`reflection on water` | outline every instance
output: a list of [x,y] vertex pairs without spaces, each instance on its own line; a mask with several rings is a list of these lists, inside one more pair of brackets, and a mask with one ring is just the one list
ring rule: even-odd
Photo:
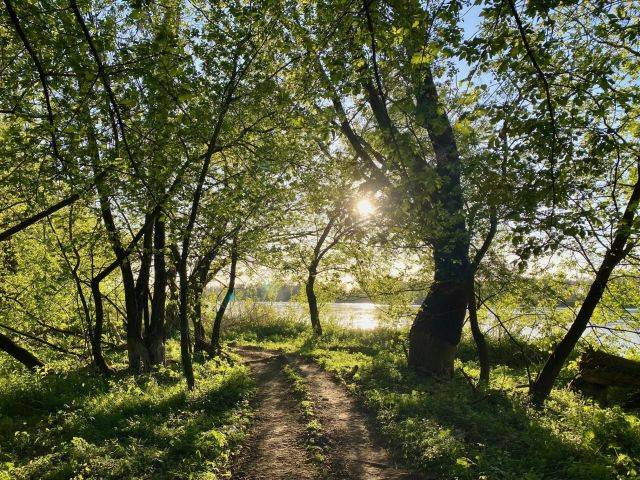
[[[396,328],[410,325],[418,308],[415,304],[409,308],[404,316],[390,315],[389,306],[370,303],[330,303],[322,306],[320,312],[322,323],[333,319],[337,324],[347,327],[367,330],[371,330],[381,325]],[[611,322],[605,327],[589,326],[582,336],[594,335],[599,343],[605,340],[621,345],[625,344],[640,345],[640,336],[637,331],[630,330],[625,323],[628,319],[621,319],[616,322]],[[547,317],[541,312],[529,313],[531,319],[520,326],[510,325],[511,333],[533,340],[542,336],[541,327]],[[308,312],[306,304],[291,302],[256,302],[256,304],[268,305],[285,315],[289,314],[293,317],[301,317]],[[501,328],[491,328],[485,333],[500,336],[504,333]],[[638,315],[638,308],[626,308],[627,315]],[[494,317],[490,313],[488,321],[493,321]],[[558,308],[557,311],[564,311],[564,308]]]
[[[370,303],[330,303],[322,306],[320,311],[321,315],[321,319],[333,319],[340,325],[353,328],[368,330],[372,330],[382,323],[387,324],[391,323],[395,326],[406,325],[410,324],[412,318],[391,319],[386,311],[387,306]],[[293,302],[256,302],[271,306],[282,313],[291,312],[299,313],[305,311],[305,305]]]

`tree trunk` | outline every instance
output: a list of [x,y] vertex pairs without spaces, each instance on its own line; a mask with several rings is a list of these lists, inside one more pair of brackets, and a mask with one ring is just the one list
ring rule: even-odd
[[8,354],[34,372],[40,367],[44,367],[44,363],[42,362],[30,352],[16,343],[7,336],[1,333],[0,334],[0,350],[4,351]]
[[612,271],[619,261],[614,258],[613,252],[608,251],[600,267],[585,299],[574,321],[568,331],[549,356],[543,368],[530,388],[530,394],[533,401],[538,406],[542,405],[551,392],[556,379],[569,356],[577,344],[585,330],[591,317],[603,294]]
[[234,294],[238,256],[235,238],[234,240],[231,255],[231,260],[229,282],[226,294],[219,308],[216,313],[212,331],[211,347],[214,352],[220,351],[220,339],[222,322],[226,309]]
[[96,366],[100,371],[106,375],[109,375],[113,372],[106,362],[103,355],[102,348],[102,338],[104,319],[104,311],[102,297],[98,281],[91,281],[91,287],[92,295],[94,300],[95,318],[93,331],[90,331],[90,339],[93,359]]
[[167,276],[168,296],[165,311],[165,341],[168,334],[179,330],[179,287],[177,283],[177,270],[175,262],[171,261],[167,268]]
[[470,327],[477,349],[480,366],[480,383],[488,385],[490,378],[490,366],[488,350],[484,334],[481,331],[477,315],[477,303],[475,292],[475,288],[473,274],[470,280],[470,297],[468,305]]
[[428,64],[425,68],[423,80],[416,93],[418,120],[427,131],[435,154],[436,162],[435,172],[439,181],[439,188],[431,197],[436,216],[436,224],[430,239],[432,243],[435,269],[434,281],[415,319],[410,332],[409,364],[419,371],[440,377],[450,377],[453,372],[453,362],[460,339],[468,302],[471,297],[468,279],[470,266],[468,257],[469,239],[463,212],[463,197],[461,183],[462,164],[450,122],[439,100],[437,90]]
[[144,336],[147,336],[150,328],[150,320],[148,304],[149,300],[149,291],[150,273],[153,255],[153,235],[154,221],[151,221],[149,213],[144,222],[149,224],[144,233],[143,240],[140,268],[136,282],[136,299],[138,310],[138,316],[141,320],[141,323],[144,327]]
[[[142,339],[142,319],[139,314],[136,287],[129,259],[122,245],[111,209],[108,194],[105,190],[103,181],[96,182],[103,222],[107,231],[112,248],[117,258],[124,258],[120,263],[125,299],[125,308],[127,316],[127,341],[129,368],[134,372],[140,372],[141,362],[149,367],[148,353]],[[97,160],[93,166],[94,172],[97,176]]]
[[133,274],[128,258],[121,263],[125,302],[125,308],[127,316],[127,323],[126,327],[129,367],[135,373],[140,372],[142,365],[146,370],[150,365],[148,352],[142,338],[142,318],[138,315],[137,296]]
[[194,308],[194,317],[193,321],[194,325],[195,347],[196,352],[201,351],[206,351],[213,355],[212,345],[206,340],[206,336],[202,320],[202,301],[204,289],[214,275],[211,271],[211,265],[217,254],[220,244],[220,238],[215,243],[196,263],[190,283],[193,284],[192,293]]
[[181,360],[186,381],[189,389],[192,390],[195,385],[195,381],[190,351],[190,341],[188,315],[188,281],[186,255],[180,263],[178,270],[180,282],[179,291],[179,308],[180,330]]
[[195,285],[190,289],[193,305],[193,316],[194,338],[194,352],[211,351],[211,345],[206,340],[206,336],[202,320],[202,300],[204,289],[204,285],[197,280]]
[[[453,373],[453,364],[458,344],[460,340],[469,297],[468,286],[466,280],[459,281],[456,275],[444,269],[437,266],[434,281],[415,319],[410,331],[409,342],[409,364],[420,372],[442,378],[450,378]],[[444,267],[450,267],[450,261],[437,263],[444,263]]]
[[[478,268],[489,249],[497,232],[498,222],[497,212],[494,206],[490,206],[489,219],[489,229],[481,246],[476,253],[470,268],[469,288],[470,288],[469,294],[470,296],[468,309],[469,313],[471,331],[477,348],[480,367],[480,383],[488,385],[490,378],[490,367],[489,355],[485,337],[480,328],[477,313],[478,300],[475,293],[475,279]],[[505,162],[503,161],[502,168],[505,174]]]
[[305,287],[305,291],[307,298],[310,314],[311,323],[314,333],[318,336],[322,336],[322,328],[320,322],[317,300],[314,289],[315,280],[317,275],[317,265],[312,264],[309,269],[309,273]]
[[623,215],[617,226],[613,242],[605,254],[602,262],[596,274],[595,278],[575,319],[565,336],[555,348],[530,388],[529,393],[534,403],[539,406],[543,404],[550,393],[557,377],[570,354],[573,350],[587,327],[593,313],[604,293],[611,274],[620,261],[628,254],[633,244],[626,245],[633,230],[635,216],[640,200],[640,177],[638,177],[628,201]]
[[154,237],[154,290],[152,302],[152,308],[147,340],[150,362],[152,365],[165,364],[165,350],[164,346],[165,336],[165,316],[167,273],[165,257],[165,247],[166,235],[164,218],[162,212],[155,218]]

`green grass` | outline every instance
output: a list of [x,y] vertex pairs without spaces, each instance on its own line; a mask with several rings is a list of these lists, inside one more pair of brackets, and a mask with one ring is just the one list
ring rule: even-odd
[[[326,369],[343,378],[357,364],[358,372],[346,382],[347,386],[376,417],[378,426],[392,449],[412,468],[436,478],[467,479],[619,479],[640,478],[640,422],[637,416],[618,407],[603,408],[565,387],[573,372],[571,366],[563,372],[560,388],[553,391],[550,401],[543,410],[536,410],[529,405],[523,385],[527,382],[521,351],[507,341],[490,340],[490,351],[494,362],[490,386],[474,393],[459,368],[476,379],[479,373],[472,342],[466,337],[461,345],[456,374],[451,382],[441,383],[419,379],[407,368],[404,340],[407,332],[381,329],[369,332],[350,330],[332,325],[325,325],[325,335],[319,340],[297,322],[279,318],[269,318],[236,325],[226,333],[228,338],[298,353],[313,359]],[[535,362],[544,358],[544,352],[536,345],[526,344],[525,355]]]
[[323,433],[322,425],[316,415],[314,410],[315,406],[308,393],[303,377],[292,367],[288,365],[283,365],[282,370],[289,382],[294,393],[299,400],[300,412],[303,419],[307,422],[306,425],[307,436],[306,441],[306,447],[311,453],[314,461],[321,463],[325,461],[325,456],[324,452],[326,444],[326,440]]
[[19,374],[15,372],[0,379],[0,479],[136,478],[145,479],[179,478],[208,479],[222,478],[227,470],[230,456],[237,448],[246,431],[250,414],[248,400],[253,390],[253,385],[245,366],[210,363],[195,364],[197,383],[195,391],[187,391],[177,363],[171,362],[170,366],[149,374],[134,376],[124,373],[106,379],[85,368],[44,375]]

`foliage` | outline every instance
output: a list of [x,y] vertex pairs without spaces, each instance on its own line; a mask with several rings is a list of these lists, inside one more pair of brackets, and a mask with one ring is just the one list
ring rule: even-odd
[[[601,409],[564,388],[578,371],[575,360],[583,347],[594,346],[631,358],[640,357],[639,279],[640,7],[634,0],[572,2],[369,0],[144,1],[140,0],[4,0],[0,21],[0,325],[4,347],[0,359],[0,475],[18,477],[156,477],[220,475],[244,430],[250,384],[244,368],[216,363],[196,364],[197,389],[187,393],[178,380],[176,330],[180,326],[181,361],[189,386],[193,388],[192,351],[219,353],[204,340],[230,272],[242,283],[297,282],[310,307],[279,314],[266,306],[231,301],[224,331],[229,340],[295,349],[341,375],[359,365],[352,389],[378,417],[382,431],[406,460],[421,470],[459,478],[626,478],[638,476],[638,419],[616,407]],[[473,346],[466,337],[457,349],[459,374],[448,384],[429,384],[407,370],[407,357],[421,358],[420,344],[442,343],[432,351],[455,352],[467,309],[476,307],[494,371],[486,390],[466,385],[479,372]],[[324,337],[315,339],[301,318],[309,312],[317,335],[322,334],[317,306],[356,293],[384,305],[385,328],[370,332],[348,331],[323,318]],[[559,386],[544,411],[532,410],[520,388],[526,386],[543,401],[554,382]],[[18,363],[23,348],[33,351],[46,367],[27,376]],[[365,198],[374,209],[360,216],[354,207]],[[294,371],[286,371],[303,394]],[[411,317],[419,328],[407,330]]]

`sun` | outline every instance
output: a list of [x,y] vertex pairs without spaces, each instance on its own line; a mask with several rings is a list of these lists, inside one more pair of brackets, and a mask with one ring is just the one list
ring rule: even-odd
[[359,200],[356,206],[358,212],[360,216],[364,217],[368,217],[369,216],[374,212],[375,208],[371,202],[367,199],[363,199]]

